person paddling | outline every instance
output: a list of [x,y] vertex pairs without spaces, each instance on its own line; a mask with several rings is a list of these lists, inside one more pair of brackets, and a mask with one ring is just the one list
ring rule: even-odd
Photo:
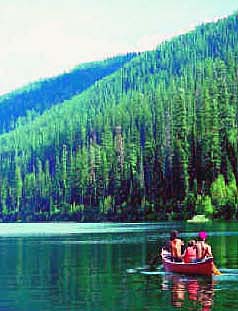
[[184,244],[184,242],[179,238],[178,237],[178,231],[174,230],[170,232],[170,244],[169,242],[170,247],[171,257],[172,261],[177,262],[182,262],[182,247]]
[[[209,257],[213,257],[211,247],[210,245],[206,243],[207,234],[205,231],[201,231],[200,233],[199,231],[199,239],[196,244],[197,250],[197,261],[200,261],[204,259],[205,258]],[[213,273],[213,274],[217,275],[221,275],[222,274],[217,268],[215,264],[213,262],[213,269],[212,267]]]
[[197,252],[197,261],[200,261],[207,257],[213,257],[211,247],[210,245],[206,243],[207,233],[205,231],[201,231],[200,233],[199,231],[199,236],[198,240],[196,244]]

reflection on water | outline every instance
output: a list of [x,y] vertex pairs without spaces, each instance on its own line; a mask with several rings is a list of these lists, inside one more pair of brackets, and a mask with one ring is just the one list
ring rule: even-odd
[[211,278],[206,278],[202,277],[202,278],[192,276],[190,277],[181,276],[174,274],[165,274],[163,278],[162,285],[162,290],[169,290],[171,293],[171,305],[175,307],[180,308],[184,306],[189,304],[194,307],[200,306],[199,310],[206,311],[210,311],[212,307],[214,299],[214,291],[215,281]]
[[[189,226],[183,223],[165,224],[102,224],[47,224],[42,226],[33,224],[14,224],[0,225],[0,310],[12,311],[39,310],[50,311],[67,310],[74,311],[78,310],[87,311],[156,311],[161,310],[165,311],[182,310],[205,311],[214,310],[219,311],[236,310],[238,306],[238,224],[220,224],[196,226]],[[209,242],[212,246],[218,268],[222,268],[223,275],[210,279],[194,277],[190,278],[177,275],[164,273],[160,268],[150,271],[146,267],[147,259],[155,255],[169,235],[170,229],[178,229],[185,240],[195,235],[201,229],[209,231]]]

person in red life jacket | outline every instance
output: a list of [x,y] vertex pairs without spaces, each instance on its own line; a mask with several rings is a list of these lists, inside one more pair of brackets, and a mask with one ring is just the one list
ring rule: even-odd
[[177,262],[182,262],[182,247],[184,244],[184,242],[180,239],[178,237],[178,233],[175,229],[174,231],[171,231],[170,238],[170,243],[169,241],[171,256],[172,261]]
[[197,261],[200,261],[207,257],[213,257],[211,247],[210,245],[206,243],[207,233],[204,231],[201,232],[199,232],[199,237],[196,244],[197,252]]
[[188,245],[184,253],[183,257],[184,263],[191,263],[196,262],[197,256],[197,251],[196,244],[195,240],[192,240],[188,242]]

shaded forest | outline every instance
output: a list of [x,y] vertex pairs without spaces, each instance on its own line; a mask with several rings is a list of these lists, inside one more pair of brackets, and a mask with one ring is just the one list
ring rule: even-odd
[[[155,51],[145,52],[138,55],[128,54],[117,69],[101,75],[86,77],[86,87],[71,93],[67,89],[69,82],[62,82],[62,94],[54,85],[54,80],[48,82],[51,90],[58,90],[48,97],[47,102],[43,101],[44,94],[48,94],[44,85],[36,92],[31,90],[23,91],[22,98],[31,98],[32,91],[34,100],[25,101],[20,99],[17,105],[24,115],[31,113],[34,117],[26,118],[21,122],[22,116],[13,108],[17,100],[10,96],[11,101],[3,105],[0,97],[0,109],[12,109],[13,125],[5,123],[0,138],[0,216],[3,221],[43,221],[56,220],[101,221],[109,220],[116,221],[159,220],[187,219],[196,214],[204,214],[210,218],[225,219],[238,219],[238,27],[238,18],[235,14],[218,22],[201,25],[191,32],[173,39],[160,45]],[[69,95],[62,98],[64,92]]]

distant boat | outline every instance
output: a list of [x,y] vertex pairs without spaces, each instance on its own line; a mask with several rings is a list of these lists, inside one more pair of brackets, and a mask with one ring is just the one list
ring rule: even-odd
[[191,219],[187,220],[188,223],[206,223],[211,221],[208,219],[208,217],[207,219],[205,215],[196,215]]
[[172,263],[170,253],[163,249],[161,254],[163,266],[165,271],[170,272],[186,274],[193,275],[202,275],[211,276],[213,273],[214,262],[213,257],[209,257],[200,262],[194,263],[173,262]]

